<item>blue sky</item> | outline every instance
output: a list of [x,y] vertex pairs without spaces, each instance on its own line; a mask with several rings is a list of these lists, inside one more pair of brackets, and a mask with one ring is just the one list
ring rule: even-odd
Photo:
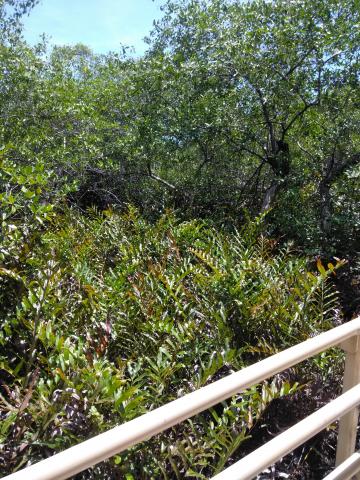
[[72,45],[80,42],[86,44],[96,53],[105,53],[111,50],[118,51],[121,44],[135,47],[136,56],[142,54],[146,47],[142,39],[151,31],[153,20],[161,17],[160,5],[164,4],[165,0],[41,0],[24,21],[24,36],[29,43],[33,44],[38,42],[41,34],[45,33],[50,39],[50,43],[62,45]]

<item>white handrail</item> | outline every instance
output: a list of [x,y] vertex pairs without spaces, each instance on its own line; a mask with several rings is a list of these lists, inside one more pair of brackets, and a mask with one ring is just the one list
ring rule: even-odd
[[299,422],[292,427],[277,436],[219,474],[212,478],[212,480],[247,480],[253,478],[267,467],[286,455],[318,433],[339,418],[356,407],[360,402],[360,384],[359,384]]
[[334,470],[322,480],[350,480],[360,469],[360,452],[355,452],[347,459],[342,463]]
[[296,364],[329,348],[342,344],[347,340],[360,334],[360,316],[358,318],[307,340],[246,368],[199,389],[120,426],[114,428],[20,471],[6,477],[7,480],[63,480],[100,462],[183,421],[254,385]]

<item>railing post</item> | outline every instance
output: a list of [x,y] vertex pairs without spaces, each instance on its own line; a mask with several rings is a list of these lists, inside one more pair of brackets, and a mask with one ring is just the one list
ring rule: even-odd
[[[359,412],[358,407],[357,407],[339,419],[339,426],[336,457],[336,466],[339,465],[353,454],[355,450],[356,437],[357,431]],[[360,336],[356,336],[341,344],[341,348],[346,352],[345,363],[345,367],[343,383],[343,393],[360,383]],[[354,477],[360,479],[360,476]]]

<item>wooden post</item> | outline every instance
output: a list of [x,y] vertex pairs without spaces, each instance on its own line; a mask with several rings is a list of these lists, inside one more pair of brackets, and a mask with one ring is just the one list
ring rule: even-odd
[[[347,459],[354,453],[355,449],[359,412],[358,406],[342,417],[339,421],[339,428],[337,444],[336,461],[336,467]],[[360,383],[360,336],[356,336],[341,344],[341,348],[346,352],[345,363],[345,367],[343,383],[343,393]],[[359,473],[355,478],[360,479]]]

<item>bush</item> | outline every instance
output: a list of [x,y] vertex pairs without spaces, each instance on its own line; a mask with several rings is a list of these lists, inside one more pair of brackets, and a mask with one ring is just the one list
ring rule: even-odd
[[[25,193],[19,215],[3,219],[3,232],[22,232],[20,239],[3,236],[0,285],[2,302],[0,347],[2,379],[1,405],[2,473],[8,473],[146,412],[331,326],[337,299],[328,277],[336,266],[325,269],[319,260],[317,273],[307,272],[306,259],[295,257],[289,248],[280,249],[275,242],[261,235],[261,219],[247,223],[240,232],[226,233],[203,221],[181,221],[169,212],[153,224],[148,223],[131,206],[125,213],[88,211],[86,216],[68,208],[56,213],[49,205],[45,210],[53,213],[37,221],[36,207],[33,221],[26,216],[34,199]],[[294,376],[278,377],[237,396],[149,441],[119,455],[83,474],[78,478],[112,478],[117,474],[133,478],[204,478],[222,469],[225,463],[234,456],[272,399],[292,393],[300,388]],[[13,181],[13,191],[19,180],[17,176]],[[19,202],[21,187],[14,203]],[[25,223],[29,223],[29,232],[24,230]],[[11,246],[12,256],[5,255]]]

